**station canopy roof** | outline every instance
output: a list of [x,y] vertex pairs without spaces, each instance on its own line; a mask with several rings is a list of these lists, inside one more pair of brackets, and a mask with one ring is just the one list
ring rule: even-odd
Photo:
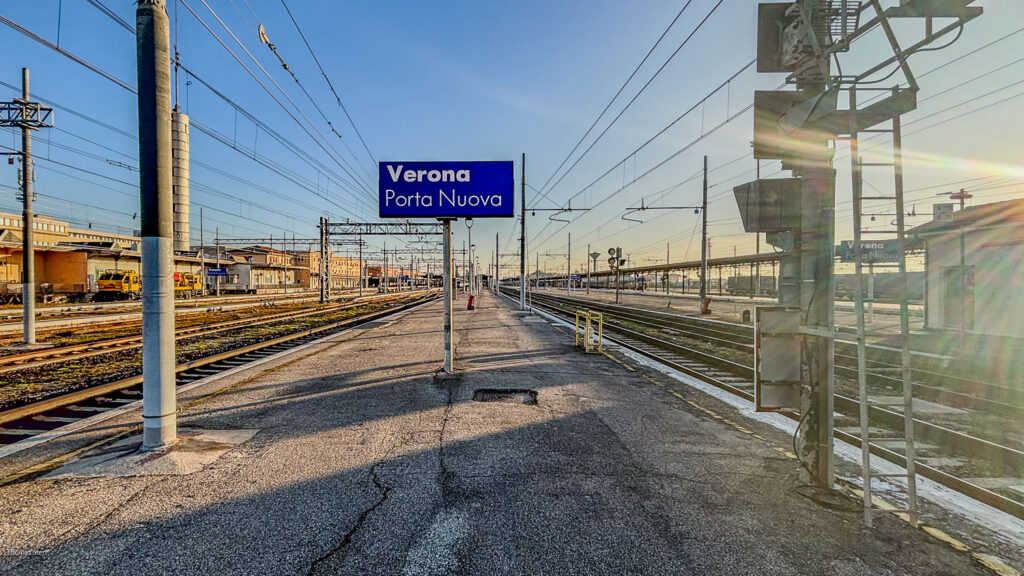
[[969,207],[953,213],[952,220],[936,220],[911,229],[908,234],[919,237],[942,235],[949,233],[959,233],[966,229],[973,230],[1024,226],[1024,199],[1015,199]]

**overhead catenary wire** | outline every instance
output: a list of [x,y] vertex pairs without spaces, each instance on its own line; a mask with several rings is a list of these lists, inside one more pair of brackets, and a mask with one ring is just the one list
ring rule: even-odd
[[[35,41],[65,56],[93,72],[111,81],[133,94],[137,93],[134,87],[118,79],[108,72],[86,61],[55,45],[44,38],[22,27],[16,23],[0,15],[0,22],[20,32]],[[79,113],[74,113],[75,115],[126,136],[137,139],[135,135]],[[3,81],[2,85],[20,90]],[[42,102],[47,103],[43,98],[37,98]],[[208,88],[213,89],[207,83]]]
[[135,32],[135,28],[125,20],[118,15],[99,0],[86,0],[87,2],[95,7],[111,19],[127,30],[133,33]]
[[50,49],[68,58],[86,68],[103,77],[131,93],[136,94],[136,89],[130,84],[122,80],[80,57],[68,51],[63,49],[46,39],[23,27],[0,14],[0,23],[5,25],[24,35]]
[[[591,209],[595,208],[610,200],[631,186],[659,169],[675,158],[689,150],[694,146],[733,121],[737,118],[753,108],[753,102],[728,117],[707,131],[703,131],[700,135],[653,166],[624,184],[604,197],[596,203],[591,205]],[[539,246],[570,224],[564,224],[549,236],[540,241]],[[540,234],[548,227],[544,226]],[[587,190],[583,189],[577,196]]]
[[585,132],[537,192],[542,198],[535,201],[535,205],[542,199],[546,198],[546,194],[542,191],[547,189],[548,185],[564,166],[585,140],[632,80],[676,23],[693,1],[688,0],[679,11],[624,82]]
[[315,53],[294,17],[285,0],[281,0],[283,6],[296,29],[321,73],[331,92],[335,97],[338,103],[370,158],[375,165],[377,161],[370,150],[362,135],[327,75]]
[[[318,168],[329,174],[333,172],[327,167],[315,160],[309,155],[261,121],[255,116],[242,108],[221,92],[217,90],[187,67],[177,60],[173,63],[186,72],[191,77],[197,80],[208,89],[250,120],[263,128],[273,137],[298,155],[303,156],[312,164],[316,164]],[[344,178],[334,174],[335,180],[345,186],[352,186]],[[117,21],[116,15],[103,11],[108,16]],[[135,135],[120,130],[120,132],[135,139]],[[135,30],[129,27],[128,31],[135,35]],[[3,82],[5,86],[11,86]],[[21,90],[16,88],[11,89]]]
[[[268,47],[280,63],[282,68],[287,72],[309,101],[331,131],[338,139],[367,176],[373,182],[374,177],[359,160],[358,155],[354,152],[340,132],[336,128],[313,97],[302,83],[292,68],[284,59],[279,52],[275,43],[271,42],[262,24],[255,26],[248,20],[234,2],[231,3],[248,27],[259,36],[261,42]],[[205,1],[203,3],[218,21],[239,45],[260,68],[265,74],[270,75],[232,32],[225,22],[216,14]],[[247,3],[248,8],[258,23],[260,19]],[[271,80],[280,91],[287,97],[283,90],[271,77]],[[299,111],[297,104],[289,98],[289,102]],[[347,165],[354,171],[354,167],[346,161]],[[310,120],[303,115],[304,119]]]
[[[324,137],[287,94],[239,40],[230,29],[208,5],[205,0],[200,0],[242,48],[249,57],[271,81],[282,95],[305,121],[305,125],[295,115],[235,53],[191,6],[184,0],[178,0],[207,31],[257,83],[314,142],[329,157],[339,165],[343,171],[355,180],[360,180],[345,165],[344,160],[336,150],[329,143],[321,141]],[[361,182],[366,187],[361,190],[373,199],[371,188],[367,183]],[[313,135],[315,131],[319,137]],[[309,132],[311,127],[314,132]],[[332,148],[333,153],[327,148]],[[338,154],[337,159],[334,154]]]
[[627,104],[573,163],[551,187],[552,189],[558,186],[564,179],[593,148],[639,97],[668,64],[697,33],[717,10],[725,0],[719,0],[703,19],[675,50],[672,54],[640,89]]

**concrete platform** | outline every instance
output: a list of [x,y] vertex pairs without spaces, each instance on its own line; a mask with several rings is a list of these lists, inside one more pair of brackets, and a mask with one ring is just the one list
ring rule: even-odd
[[[332,339],[219,384],[219,394],[182,399],[181,426],[211,434],[220,451],[191,468],[153,475],[105,474],[82,463],[109,452],[115,443],[88,449],[56,471],[0,486],[0,574],[297,574],[634,574],[979,575],[989,573],[964,555],[893,518],[880,518],[875,529],[863,528],[860,513],[826,509],[797,493],[797,464],[785,454],[789,438],[755,422],[744,427],[696,408],[685,395],[614,355],[585,355],[573,349],[571,336],[560,329],[514,315],[506,301],[484,293],[474,311],[456,313],[457,375],[438,378],[441,339],[439,303],[417,310],[394,322]],[[90,441],[123,429],[124,423],[110,422],[91,432]],[[519,390],[509,399],[495,392],[503,389]]]

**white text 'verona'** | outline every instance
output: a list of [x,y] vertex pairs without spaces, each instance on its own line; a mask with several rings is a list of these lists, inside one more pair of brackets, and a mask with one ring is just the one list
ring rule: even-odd
[[404,170],[404,165],[400,165],[395,166],[387,165],[387,168],[393,182],[398,182],[402,180],[409,183],[421,182],[425,181],[430,182],[470,182],[470,170],[453,170],[449,169],[441,170]]

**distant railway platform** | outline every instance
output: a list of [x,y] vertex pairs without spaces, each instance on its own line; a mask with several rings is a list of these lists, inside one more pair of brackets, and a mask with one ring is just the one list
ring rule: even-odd
[[138,413],[129,411],[54,442],[0,460],[0,573],[7,574],[702,574],[991,575],[982,562],[990,551],[971,541],[973,553],[958,550],[942,532],[918,530],[890,515],[879,519],[871,530],[864,527],[854,501],[820,497],[801,488],[789,434],[759,420],[748,419],[734,406],[609,345],[603,354],[585,354],[574,347],[572,332],[553,318],[517,312],[509,299],[482,292],[473,311],[466,311],[464,295],[455,302],[455,373],[440,373],[440,302],[435,302],[314,342],[256,365],[230,372],[179,394],[181,438],[170,450],[138,453]]
[[[755,306],[778,305],[778,297],[764,296],[755,297],[710,293],[711,309],[709,314],[700,315],[700,299],[696,292],[673,292],[668,294],[654,290],[639,291],[635,290],[620,290],[619,302],[625,305],[656,309],[671,309],[681,313],[699,315],[705,318],[730,322],[750,322]],[[866,315],[867,329],[882,332],[898,332],[899,324],[898,304],[874,303],[872,314]],[[856,316],[853,302],[837,301],[835,307],[837,328],[853,330],[856,324]],[[592,288],[589,295],[585,288],[571,290],[571,297],[586,298],[605,303],[615,303],[615,290]],[[919,304],[910,307],[910,320],[912,329],[920,329],[923,325],[923,310]],[[564,288],[543,288],[536,291],[540,294],[567,294]]]

